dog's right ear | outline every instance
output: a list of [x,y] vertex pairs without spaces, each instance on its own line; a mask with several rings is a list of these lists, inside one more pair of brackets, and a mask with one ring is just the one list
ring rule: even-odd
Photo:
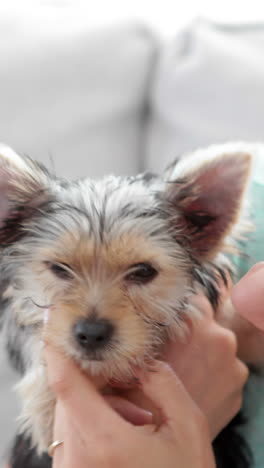
[[249,179],[252,157],[250,152],[245,149],[251,149],[244,144],[245,148],[243,152],[243,145],[230,144],[213,146],[199,150],[180,160],[177,164],[170,167],[166,175],[167,185],[164,194],[164,198],[171,211],[171,224],[176,234],[181,236],[188,245],[193,256],[202,261],[211,261],[219,252],[230,251],[230,247],[234,246],[236,235],[242,235],[249,227],[242,218],[246,187]]
[[0,245],[4,247],[11,244],[20,238],[24,233],[24,228],[25,224],[44,204],[48,203],[50,196],[48,172],[37,163],[28,158],[23,158],[19,156],[10,148],[0,144]]

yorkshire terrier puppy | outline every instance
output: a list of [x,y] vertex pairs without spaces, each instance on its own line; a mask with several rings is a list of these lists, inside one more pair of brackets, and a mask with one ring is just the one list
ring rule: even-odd
[[186,331],[185,319],[199,314],[188,302],[194,291],[203,290],[213,305],[217,305],[218,298],[217,277],[225,277],[225,270],[232,267],[225,253],[235,252],[237,242],[249,228],[244,207],[244,195],[251,164],[251,156],[242,144],[228,144],[197,151],[173,163],[162,176],[145,174],[134,177],[118,177],[110,176],[98,181],[86,179],[73,182],[55,177],[41,165],[28,158],[22,158],[6,147],[0,148],[0,231],[1,259],[0,263],[1,325],[11,362],[22,375],[18,388],[23,405],[16,448],[27,447],[37,460],[46,460],[45,465],[28,463],[28,467],[48,466],[46,451],[52,440],[53,417],[55,400],[48,386],[45,366],[43,360],[43,317],[48,307],[52,316],[52,324],[46,332],[48,340],[78,362],[82,369],[95,376],[101,376],[105,383],[111,379],[126,381],[132,377],[134,366],[146,367],[153,357],[158,356],[162,345],[168,337],[177,338]]

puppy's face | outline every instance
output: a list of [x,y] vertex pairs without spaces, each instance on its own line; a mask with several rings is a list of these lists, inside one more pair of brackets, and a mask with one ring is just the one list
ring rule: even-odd
[[[36,342],[41,338],[44,309],[49,308],[50,323],[46,331],[47,338],[77,360],[86,369],[95,374],[101,374],[108,378],[123,378],[130,375],[134,365],[142,365],[153,356],[168,333],[179,333],[183,326],[183,320],[194,281],[205,264],[213,261],[220,251],[237,218],[249,165],[249,155],[236,153],[231,155],[215,155],[205,164],[198,163],[195,168],[179,164],[162,179],[141,177],[130,179],[109,177],[96,183],[88,180],[71,183],[52,178],[41,168],[32,162],[10,158],[3,159],[2,193],[7,196],[3,200],[0,240],[5,245],[2,266],[2,274],[6,281],[3,296],[9,305],[6,315],[11,314],[17,328],[29,330]],[[232,185],[223,189],[232,179]],[[26,359],[34,360],[33,356]]]
[[[18,297],[17,319],[23,326],[33,326],[39,334],[42,325],[43,307],[49,308],[50,323],[46,331],[47,338],[81,363],[82,367],[94,373],[115,377],[127,375],[134,364],[142,365],[154,355],[166,333],[181,330],[185,302],[190,291],[192,281],[191,272],[192,264],[186,250],[175,239],[169,221],[169,213],[162,209],[163,200],[159,200],[159,192],[153,190],[154,184],[158,188],[160,182],[153,182],[152,188],[141,179],[128,186],[127,181],[110,178],[98,183],[82,182],[77,187],[57,190],[56,203],[53,199],[50,214],[39,218],[28,226],[28,235],[19,242],[17,248],[20,252],[16,278],[20,285],[14,294]],[[28,298],[21,309],[22,298]]]

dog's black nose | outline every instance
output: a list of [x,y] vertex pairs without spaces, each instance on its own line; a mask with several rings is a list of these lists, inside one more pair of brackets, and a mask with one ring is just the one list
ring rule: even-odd
[[108,344],[113,334],[114,328],[113,324],[109,320],[105,319],[80,319],[74,326],[74,335],[78,343],[81,347],[87,351],[94,351],[102,349],[106,345]]

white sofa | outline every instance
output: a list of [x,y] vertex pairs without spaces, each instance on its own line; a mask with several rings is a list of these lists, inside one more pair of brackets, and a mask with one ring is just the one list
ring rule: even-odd
[[[263,140],[264,102],[264,67],[263,62],[264,26],[221,26],[199,20],[190,25],[169,43],[165,43],[146,27],[141,25],[123,25],[92,33],[84,28],[57,33],[52,18],[47,29],[35,18],[4,17],[0,18],[0,104],[0,141],[7,143],[20,153],[28,154],[45,163],[59,174],[71,178],[82,176],[98,177],[110,172],[118,174],[134,174],[145,169],[159,171],[176,155],[201,145],[236,139]],[[0,454],[4,452],[14,430],[19,405],[10,390],[16,378],[8,368],[2,351],[0,357]]]

